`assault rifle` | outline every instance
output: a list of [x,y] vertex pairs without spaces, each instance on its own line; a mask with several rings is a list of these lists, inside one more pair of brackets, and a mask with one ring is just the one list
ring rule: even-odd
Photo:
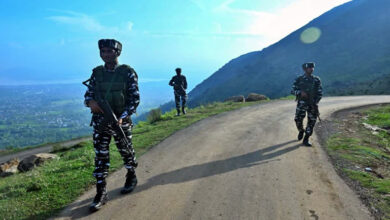
[[[121,126],[118,124],[118,120],[109,103],[105,99],[101,98],[100,94],[96,91],[94,91],[96,96],[96,100],[99,106],[103,111],[104,119],[104,124],[109,125],[111,125],[115,133],[116,134],[120,137],[119,141],[121,144],[126,146],[130,152],[131,152],[129,148],[129,142],[126,135],[123,130]],[[87,83],[91,80],[89,79],[85,81],[82,83],[90,89],[92,89],[91,85]]]
[[314,104],[313,103],[312,108],[314,108],[314,110],[319,120],[319,122],[323,122],[322,121],[320,117],[320,114],[318,106],[318,104]]

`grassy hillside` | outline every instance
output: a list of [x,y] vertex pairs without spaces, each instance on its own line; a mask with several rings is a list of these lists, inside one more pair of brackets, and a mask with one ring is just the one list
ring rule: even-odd
[[[92,175],[94,160],[94,150],[91,142],[78,144],[69,150],[56,152],[56,154],[60,156],[59,160],[50,161],[30,172],[16,174],[6,178],[0,178],[0,213],[1,219],[22,219],[26,218],[35,219],[43,219],[56,213],[73,201],[85,191],[93,185],[95,181]],[[162,115],[160,120],[154,123],[145,122],[141,122],[133,129],[133,142],[138,156],[142,154],[150,148],[175,132],[188,126],[204,118],[224,112],[259,103],[260,102],[254,102],[250,103],[215,103],[189,110],[187,115],[175,117],[175,110]],[[111,164],[110,171],[114,171],[122,167],[122,161],[118,152],[114,145],[110,145],[110,150]]]
[[[190,105],[195,106],[199,104],[222,100],[233,95],[246,95],[250,92],[254,92],[267,95],[268,97],[275,98],[289,94],[293,80],[297,75],[302,73],[301,64],[308,61],[313,61],[317,63],[315,73],[321,77],[325,94],[335,95],[352,91],[357,94],[363,94],[366,83],[370,83],[383,76],[390,77],[390,31],[389,27],[390,13],[390,0],[354,0],[329,11],[284,38],[280,41],[263,50],[246,54],[232,60],[220,69],[189,93]],[[313,27],[321,33],[317,41],[310,43],[305,43],[302,39],[303,33]],[[388,85],[376,92],[381,93],[388,92]],[[313,34],[315,31],[308,32]]]

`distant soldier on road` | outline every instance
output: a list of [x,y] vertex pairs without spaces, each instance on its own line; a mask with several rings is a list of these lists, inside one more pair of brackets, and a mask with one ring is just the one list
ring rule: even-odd
[[181,68],[176,68],[176,76],[173,76],[169,83],[170,86],[173,86],[174,90],[175,101],[177,112],[177,116],[181,115],[180,114],[180,98],[182,103],[181,105],[181,109],[183,114],[186,114],[185,108],[187,99],[186,88],[187,90],[187,83],[186,78],[185,76],[181,74]]
[[[93,114],[91,124],[93,127],[93,142],[96,154],[95,159],[95,167],[93,174],[97,181],[96,185],[97,193],[92,204],[90,206],[90,211],[97,211],[107,202],[106,179],[108,175],[110,162],[109,153],[109,144],[113,135],[117,147],[124,161],[124,165],[127,170],[126,180],[121,193],[124,194],[132,192],[138,182],[135,173],[137,164],[132,144],[132,137],[131,133],[132,123],[130,116],[135,113],[140,101],[138,86],[138,77],[135,71],[130,66],[118,63],[118,58],[121,54],[122,44],[114,39],[101,39],[98,43],[100,51],[100,56],[105,64],[94,68],[92,72],[91,78],[84,83],[89,82],[88,89],[85,94],[85,105],[90,108]],[[98,100],[105,100],[109,105],[118,120],[117,124],[114,124],[108,120],[102,106],[99,106]],[[119,125],[122,129],[122,137],[126,137],[127,140],[123,141],[120,137],[119,133],[112,128]]]
[[[292,94],[296,95],[297,99],[297,104],[295,118],[296,125],[299,132],[298,136],[298,140],[303,140],[303,144],[306,146],[311,146],[311,143],[309,142],[309,138],[312,134],[316,121],[319,116],[318,105],[322,97],[322,90],[321,81],[319,77],[312,74],[314,70],[315,64],[313,63],[306,63],[302,65],[304,72],[304,74],[296,78],[292,88]],[[304,129],[303,125],[303,121],[306,115],[306,111],[308,115],[308,119],[306,129]]]

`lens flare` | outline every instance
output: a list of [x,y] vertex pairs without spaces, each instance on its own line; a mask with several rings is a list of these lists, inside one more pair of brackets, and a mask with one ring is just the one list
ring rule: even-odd
[[321,34],[321,30],[319,28],[315,27],[311,27],[306,29],[301,33],[300,38],[300,39],[303,43],[310,44],[315,42],[320,38]]

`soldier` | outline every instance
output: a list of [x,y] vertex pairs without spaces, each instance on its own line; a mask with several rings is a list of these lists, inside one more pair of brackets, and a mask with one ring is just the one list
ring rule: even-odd
[[[131,140],[132,139],[131,130],[132,127],[131,114],[135,113],[140,101],[138,86],[138,77],[135,71],[130,66],[118,64],[118,58],[121,54],[122,44],[114,39],[101,39],[98,43],[100,51],[100,56],[105,64],[97,67],[93,69],[89,82],[88,89],[85,94],[85,105],[91,109],[92,115],[91,125],[93,126],[93,142],[95,150],[95,167],[93,174],[97,181],[96,183],[97,193],[90,207],[90,211],[97,211],[106,203],[107,199],[106,182],[105,180],[108,174],[109,166],[109,144],[113,135],[117,147],[124,161],[124,165],[127,170],[126,180],[123,188],[120,193],[125,194],[133,191],[137,183],[135,171],[137,164]],[[105,99],[109,104],[118,119],[118,123],[121,127],[127,137],[127,144],[121,141],[119,135],[112,129],[114,124],[106,123],[103,111],[96,100]]]
[[[304,74],[296,78],[292,88],[292,94],[296,95],[297,99],[297,104],[295,118],[296,125],[299,131],[298,140],[303,140],[303,144],[306,146],[311,146],[309,139],[313,132],[314,127],[318,116],[319,118],[318,104],[322,97],[322,89],[320,77],[312,75],[315,65],[314,63],[306,63],[302,65],[304,72]],[[306,111],[308,115],[308,121],[305,131],[303,125],[303,120],[306,115]]]
[[176,68],[175,70],[177,75],[172,77],[172,78],[169,83],[170,86],[173,86],[174,90],[175,101],[177,112],[177,116],[180,116],[180,99],[181,97],[182,105],[181,107],[183,115],[184,114],[186,114],[185,107],[187,99],[186,88],[187,90],[187,83],[186,78],[185,76],[181,74],[181,68]]

